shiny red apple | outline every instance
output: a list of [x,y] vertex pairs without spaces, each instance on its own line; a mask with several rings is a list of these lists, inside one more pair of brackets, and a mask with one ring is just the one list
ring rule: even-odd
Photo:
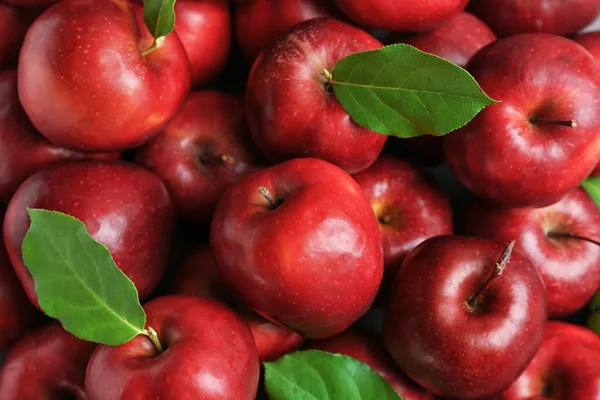
[[286,35],[282,36],[257,59],[249,76],[246,94],[246,110],[252,135],[258,147],[270,161],[277,163],[297,157],[315,157],[334,163],[351,174],[359,172],[373,163],[381,152],[387,138],[355,123],[336,98],[323,75],[324,70],[331,71],[339,60],[352,53],[380,48],[382,44],[369,34],[355,27],[333,19],[314,19],[298,25]]
[[374,299],[382,279],[383,269],[382,243],[375,215],[361,187],[343,170],[323,160],[305,158],[292,160],[248,175],[228,189],[217,206],[211,229],[211,242],[217,266],[224,281],[245,304],[266,318],[290,328],[308,338],[324,338],[342,332],[368,310]]
[[153,41],[143,22],[141,4],[119,0],[64,0],[51,7],[36,20],[27,33],[20,55],[18,72],[19,96],[24,109],[35,127],[51,141],[60,146],[82,151],[117,151],[138,146],[155,136],[174,115],[182,103],[190,87],[190,67],[184,48],[176,34],[168,35],[160,47],[146,54]]
[[158,177],[139,166],[118,162],[80,160],[53,165],[34,174],[23,183],[10,201],[5,218],[3,230],[4,238],[10,259],[29,298],[34,304],[38,305],[33,280],[22,260],[21,246],[30,222],[27,208],[38,208],[66,213],[84,222],[89,233],[94,239],[104,244],[111,252],[116,264],[135,284],[142,299],[146,298],[159,282],[165,269],[170,245],[174,214],[172,203],[164,185]]

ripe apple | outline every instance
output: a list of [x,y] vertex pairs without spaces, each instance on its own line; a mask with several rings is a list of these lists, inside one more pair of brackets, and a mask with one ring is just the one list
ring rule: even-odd
[[64,330],[58,322],[55,321],[32,331],[22,338],[10,351],[0,371],[0,398],[6,400],[70,399],[83,400],[88,399],[84,387],[84,379],[87,363],[97,344],[78,339]]
[[586,239],[600,241],[600,210],[593,200],[581,189],[577,188],[569,193],[557,203],[543,208],[498,208],[481,201],[469,205],[464,224],[465,233],[488,238],[503,242],[515,239],[517,249],[525,255],[538,270],[544,279],[548,297],[548,312],[551,317],[567,316],[584,306],[600,288],[600,244],[589,243]]
[[36,131],[24,112],[19,102],[17,87],[17,74],[15,70],[0,71],[0,161],[0,201],[8,202],[21,183],[30,175],[48,165],[64,160],[86,158],[112,159],[116,160],[120,158],[120,153],[113,153],[85,154],[59,147],[54,145]]
[[19,51],[24,39],[26,31],[34,20],[38,13],[34,11],[18,8],[4,2],[0,2],[0,69],[16,67],[18,58]]
[[365,169],[377,159],[386,141],[386,136],[375,133],[355,123],[335,97],[322,74],[326,70],[331,71],[339,60],[352,53],[380,48],[381,43],[364,31],[334,19],[314,19],[298,25],[287,34],[281,37],[257,59],[250,73],[246,94],[246,110],[252,135],[259,148],[270,161],[277,163],[297,157],[316,157],[333,163],[352,174]]
[[544,340],[540,349],[525,371],[501,396],[501,400],[544,399],[562,400],[587,399],[600,399],[600,337],[588,329],[578,326],[556,321],[551,321],[547,324],[544,334]]
[[156,135],[173,116],[181,105],[190,87],[190,67],[185,50],[176,34],[169,34],[160,47],[145,55],[153,40],[143,23],[141,6],[133,2],[114,0],[66,0],[53,5],[35,21],[27,33],[20,55],[18,68],[19,96],[24,109],[35,127],[51,141],[60,146],[82,151],[117,151],[141,145]]
[[600,62],[600,32],[596,31],[594,32],[588,32],[574,36],[572,39],[587,49],[592,55],[596,60]]
[[251,62],[255,60],[259,53],[273,43],[277,37],[288,32],[296,25],[307,20],[320,17],[338,18],[341,14],[331,0],[288,0],[284,1],[278,0],[253,0],[251,1],[239,1],[235,3],[234,19],[236,39],[246,59]]
[[383,335],[386,346],[399,367],[421,386],[437,395],[454,398],[480,398],[498,393],[508,388],[527,366],[540,346],[547,317],[545,288],[542,278],[530,262],[518,253],[511,254],[513,241],[503,250],[503,245],[488,239],[465,237],[439,236],[425,241],[409,254],[396,275],[389,306],[386,312]]
[[290,329],[267,320],[241,305],[225,286],[219,274],[214,258],[211,247],[207,245],[196,246],[185,259],[176,273],[171,286],[170,293],[194,296],[200,296],[214,299],[233,306],[244,320],[248,323],[257,347],[259,361],[273,361],[284,355],[297,349],[303,344],[304,340],[302,336]]
[[469,70],[489,96],[502,102],[487,107],[467,125],[445,137],[445,152],[449,165],[462,183],[475,193],[500,205],[510,207],[541,207],[554,203],[580,184],[592,172],[600,157],[600,117],[596,106],[600,97],[600,69],[590,54],[572,40],[552,35],[537,33],[519,35],[499,40],[481,50],[469,61]]
[[452,212],[450,204],[441,190],[431,176],[407,162],[400,159],[383,155],[370,167],[353,177],[363,189],[373,209],[378,220],[383,242],[384,262],[384,277],[380,291],[388,289],[399,266],[408,253],[419,244],[430,237],[452,233]]
[[174,210],[165,186],[159,178],[141,167],[126,163],[90,160],[80,160],[52,165],[34,174],[23,183],[10,201],[4,221],[3,234],[10,260],[30,300],[39,307],[32,277],[23,262],[21,254],[21,246],[30,222],[27,208],[38,208],[66,213],[84,222],[90,235],[109,249],[117,265],[133,282],[137,288],[141,299],[146,298],[161,279],[166,265],[174,217]]
[[417,32],[430,30],[440,25],[464,9],[469,0],[431,0],[408,2],[393,0],[334,0],[340,9],[353,21],[364,26],[395,31],[410,31]]
[[370,308],[379,287],[383,272],[383,255],[381,238],[374,213],[360,186],[352,177],[339,168],[321,159],[304,158],[292,160],[248,175],[229,188],[219,202],[211,227],[211,242],[217,266],[224,281],[245,304],[268,319],[288,327],[308,338],[318,339],[332,336],[346,329]]
[[170,399],[235,400],[254,400],[256,395],[260,368],[255,345],[247,324],[229,308],[213,300],[198,297],[180,296],[164,296],[151,301],[144,306],[147,317],[147,325],[156,331],[164,351],[160,353],[146,336],[141,335],[122,345],[114,347],[99,345],[93,354],[88,365],[85,380],[86,390],[90,400]]
[[469,10],[488,24],[498,35],[502,37],[531,32],[541,32],[564,36],[574,33],[593,22],[600,12],[600,3],[596,0],[551,0],[547,1],[531,0],[472,0],[469,4]]
[[327,339],[309,342],[304,349],[312,349],[346,355],[367,364],[376,372],[388,381],[403,400],[433,400],[433,396],[413,382],[395,366],[392,360],[379,337],[373,333],[357,328],[351,328],[342,333]]
[[237,95],[214,91],[198,91],[190,94],[178,114],[160,135],[139,150],[136,155],[137,161],[155,173],[163,179],[181,216],[187,221],[209,223],[217,203],[222,194],[229,185],[248,173],[260,169],[264,163],[254,148],[245,119],[243,100]]

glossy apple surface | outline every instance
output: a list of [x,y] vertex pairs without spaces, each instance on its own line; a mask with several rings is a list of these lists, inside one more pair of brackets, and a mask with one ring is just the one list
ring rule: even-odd
[[381,237],[373,211],[361,188],[352,177],[336,166],[319,159],[304,158],[292,160],[257,172],[247,176],[229,188],[217,207],[211,228],[211,242],[216,262],[223,280],[245,304],[264,317],[292,329],[308,338],[324,338],[342,332],[369,309],[380,285],[383,272],[383,257]]
[[158,177],[139,166],[120,162],[92,161],[81,160],[53,165],[34,174],[23,183],[10,201],[5,218],[3,232],[10,260],[30,300],[37,306],[37,295],[34,288],[34,281],[22,261],[21,246],[30,222],[26,208],[38,208],[66,213],[84,222],[90,235],[109,249],[117,265],[136,285],[141,299],[146,298],[162,277],[168,257],[174,218],[173,206],[164,184]]
[[351,174],[359,172],[373,163],[381,152],[387,137],[371,131],[355,123],[341,105],[332,91],[327,89],[326,81],[322,74],[324,69],[331,71],[338,60],[352,53],[380,48],[381,43],[369,34],[355,27],[333,19],[314,19],[298,25],[289,33],[279,38],[255,63],[249,76],[246,94],[246,111],[252,135],[258,147],[273,164],[299,157],[315,157],[334,163]]

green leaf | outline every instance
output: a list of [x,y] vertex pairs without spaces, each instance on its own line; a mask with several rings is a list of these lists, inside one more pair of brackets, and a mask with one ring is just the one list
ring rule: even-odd
[[143,13],[145,25],[156,40],[169,34],[174,30],[175,24],[175,14],[174,7],[176,0],[143,0],[144,8]]
[[314,350],[296,352],[285,356],[274,362],[265,363],[265,382],[268,395],[271,400],[314,400],[333,399],[356,400],[402,400],[388,382],[366,364],[347,356]]
[[48,315],[59,320],[65,329],[81,339],[108,345],[118,345],[126,342],[138,334],[143,334],[146,316],[140,304],[136,288],[126,275],[116,266],[108,249],[89,235],[83,222],[71,216],[57,212],[38,209],[27,209],[32,222],[25,236],[22,246],[23,261],[33,277],[41,308]]
[[423,52],[408,44],[395,44],[371,51],[356,53],[342,59],[335,66],[331,74],[331,83],[337,98],[348,113],[356,122],[378,133],[403,138],[408,138],[426,134],[440,136],[464,126],[484,108],[496,102],[484,93],[474,78],[464,69],[437,56]]
[[582,182],[582,186],[590,195],[596,203],[596,204],[600,206],[600,177],[592,177],[594,178],[589,178]]
[[588,323],[589,328],[596,333],[600,335],[600,292],[598,292],[593,299],[590,306],[592,313],[589,318]]

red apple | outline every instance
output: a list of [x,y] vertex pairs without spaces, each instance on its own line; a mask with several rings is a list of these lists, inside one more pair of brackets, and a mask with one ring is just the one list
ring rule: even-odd
[[373,165],[366,170],[354,176],[355,179],[363,189],[378,219],[383,242],[384,260],[385,269],[382,287],[389,286],[401,262],[412,249],[422,242],[430,237],[452,233],[452,211],[448,200],[431,176],[407,162],[390,156],[381,156]]
[[343,331],[368,310],[374,299],[382,279],[383,257],[381,237],[373,211],[361,188],[352,177],[339,168],[322,160],[306,158],[292,160],[248,175],[228,189],[217,206],[211,229],[211,242],[216,262],[223,279],[248,306],[266,318],[290,328],[306,337],[317,339],[332,336]]
[[511,255],[511,243],[503,252],[503,245],[491,240],[467,237],[438,236],[425,241],[408,255],[397,274],[394,282],[390,303],[385,316],[383,336],[387,347],[399,367],[421,386],[437,395],[454,398],[480,398],[498,393],[508,388],[527,366],[540,346],[547,317],[545,288],[541,276],[525,257],[516,252]]
[[38,306],[33,280],[22,260],[21,246],[30,222],[27,208],[38,208],[66,213],[84,222],[90,235],[109,249],[118,267],[134,282],[142,299],[146,298],[161,279],[166,266],[174,217],[173,207],[165,186],[159,178],[139,166],[127,163],[79,160],[54,165],[35,173],[23,183],[10,201],[6,214],[3,231],[9,257],[30,300]]
[[511,207],[539,207],[554,203],[580,184],[592,171],[600,157],[600,109],[598,105],[600,97],[600,69],[590,54],[572,40],[540,33],[519,35],[499,40],[481,50],[470,61],[469,70],[489,96],[502,102],[487,107],[463,128],[445,136],[445,151],[449,165],[462,183],[475,193],[500,205]]
[[143,23],[142,10],[140,4],[117,0],[64,0],[51,7],[36,20],[27,33],[19,58],[19,97],[25,110],[35,127],[45,136],[57,145],[81,151],[117,151],[141,145],[153,137],[175,115],[190,87],[190,68],[184,48],[176,34],[170,34],[159,48],[145,55],[153,40]]
[[380,338],[375,334],[356,328],[352,328],[344,332],[331,338],[322,340],[309,342],[305,348],[319,350],[333,353],[346,355],[367,364],[375,371],[388,381],[403,400],[433,400],[433,396],[413,382],[394,365],[393,361],[387,352]]
[[541,32],[559,35],[566,35],[574,33],[591,23],[600,12],[600,3],[596,0],[548,0],[544,1],[536,0],[472,0],[469,4],[469,10],[488,24],[498,35],[502,37],[531,32]]
[[0,69],[16,67],[18,58],[19,51],[24,39],[26,31],[34,20],[38,13],[15,7],[4,2],[0,2]]
[[248,173],[261,168],[263,163],[253,146],[246,123],[242,99],[236,95],[213,91],[201,91],[191,93],[174,119],[160,135],[138,151],[136,156],[137,161],[161,177],[165,182],[177,208],[183,218],[188,221],[199,222],[209,222],[219,199],[229,185]]
[[352,20],[360,25],[396,31],[425,31],[430,30],[440,25],[464,9],[469,0],[430,0],[405,2],[394,0],[334,0],[340,9]]
[[551,317],[565,316],[573,313],[585,305],[600,288],[600,245],[587,242],[583,238],[600,241],[600,210],[593,200],[580,188],[570,192],[556,204],[542,208],[498,208],[482,202],[471,204],[465,214],[464,232],[477,236],[487,237],[503,242],[517,239],[516,248],[522,252],[540,272],[546,285],[548,297],[548,312]]
[[0,398],[4,400],[18,400],[63,399],[88,400],[84,387],[84,378],[87,364],[96,344],[78,339],[64,330],[58,322],[54,321],[27,334],[9,352],[0,372]]
[[87,368],[85,383],[90,400],[172,399],[233,400],[254,400],[256,395],[260,368],[255,345],[247,324],[230,309],[216,301],[199,297],[177,296],[158,297],[144,306],[147,317],[147,325],[156,331],[164,351],[160,354],[148,338],[141,335],[122,345],[114,347],[100,345],[93,354]]
[[185,259],[175,275],[171,288],[171,293],[193,296],[200,296],[214,299],[229,304],[236,304],[241,317],[247,322],[252,332],[257,348],[259,361],[273,361],[284,355],[297,349],[303,344],[304,340],[302,336],[288,328],[268,321],[245,307],[239,305],[224,285],[218,272],[210,245],[197,246]]
[[8,202],[21,183],[30,175],[48,165],[64,160],[86,158],[112,159],[116,160],[120,158],[119,153],[84,154],[63,148],[54,145],[36,131],[24,112],[19,102],[17,88],[17,75],[15,70],[0,71],[0,161],[0,201]]
[[561,322],[552,321],[547,324],[542,345],[535,357],[520,377],[502,394],[501,399],[506,400],[539,399],[566,400],[583,399],[600,399],[600,337],[589,330],[582,327]]
[[339,21],[330,19],[314,19],[298,25],[286,35],[279,38],[255,63],[249,76],[246,94],[246,110],[252,135],[260,150],[274,163],[298,157],[317,157],[338,165],[349,173],[356,173],[366,168],[376,160],[384,145],[387,137],[371,131],[355,123],[335,97],[322,74],[324,70],[331,71],[339,60],[350,54],[380,48],[381,44],[368,33]]
[[[35,309],[29,301],[9,261],[3,241],[0,237],[0,349],[5,349],[9,347],[27,331],[36,321],[38,315]],[[4,209],[0,208],[0,225],[1,227],[4,219]]]

